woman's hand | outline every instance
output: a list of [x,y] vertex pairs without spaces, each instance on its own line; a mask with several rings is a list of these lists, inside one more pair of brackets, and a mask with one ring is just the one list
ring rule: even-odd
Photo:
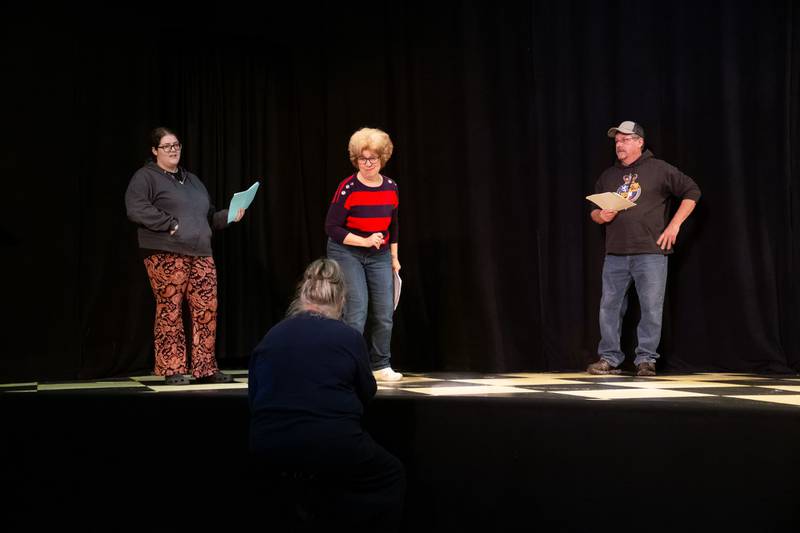
[[236,215],[234,219],[234,222],[239,222],[243,217],[245,213],[245,209],[243,208],[239,208]]
[[401,266],[398,257],[393,255],[392,258],[392,267],[394,272],[399,272],[401,268]]
[[364,242],[363,247],[375,247],[376,249],[380,249],[380,246],[384,244],[384,237],[382,233],[378,232],[379,233],[374,233],[369,236],[364,238]]

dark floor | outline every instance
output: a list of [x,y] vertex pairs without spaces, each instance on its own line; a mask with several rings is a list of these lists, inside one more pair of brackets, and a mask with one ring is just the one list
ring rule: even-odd
[[[630,375],[595,376],[584,373],[519,373],[497,374],[457,373],[427,373],[423,374],[407,374],[400,383],[379,383],[378,397],[454,397],[513,398],[537,402],[560,401],[571,399],[623,402],[648,400],[657,401],[668,400],[684,405],[713,406],[770,409],[781,405],[800,409],[800,375],[783,376],[727,373],[706,373],[661,375],[653,377],[637,377]],[[0,384],[0,394],[95,394],[99,395],[120,394],[163,394],[212,392],[216,393],[247,394],[247,370],[226,370],[234,379],[234,383],[216,384],[165,385],[162,377],[147,375],[92,381],[35,382]]]
[[[377,397],[367,406],[364,423],[374,439],[399,458],[406,467],[408,490],[402,531],[800,531],[800,377],[709,373],[638,378],[633,376],[593,376],[583,373],[526,373],[504,374],[435,373],[409,375],[400,383],[380,384]],[[4,487],[11,489],[3,502],[5,523],[31,525],[48,522],[100,529],[135,526],[176,531],[217,527],[233,531],[247,529],[255,518],[270,532],[270,517],[261,513],[264,480],[254,477],[247,448],[248,418],[246,370],[225,370],[236,378],[231,384],[166,386],[159,376],[143,376],[87,382],[0,384],[0,437]]]

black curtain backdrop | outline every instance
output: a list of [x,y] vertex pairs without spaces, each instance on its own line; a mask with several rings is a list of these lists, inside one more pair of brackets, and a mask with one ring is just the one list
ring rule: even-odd
[[[643,123],[651,150],[696,179],[705,194],[682,230],[670,266],[660,370],[792,372],[800,370],[800,287],[798,283],[800,11],[792,2],[496,2],[415,3],[390,1],[365,7],[319,2],[271,10],[266,17],[231,5],[208,12],[152,6],[140,11],[104,11],[98,24],[76,8],[3,17],[0,58],[3,117],[0,169],[5,185],[4,215],[0,220],[4,268],[1,379],[96,378],[151,369],[154,302],[122,200],[129,178],[148,156],[147,132],[158,124],[175,128],[184,144],[183,164],[203,179],[218,207],[259,178],[263,186],[243,221],[213,238],[219,277],[218,357],[223,367],[241,365],[264,333],[280,320],[303,268],[325,251],[324,219],[335,185],[353,170],[345,152],[349,135],[362,125],[386,129],[395,141],[395,154],[384,171],[400,183],[403,297],[394,322],[393,363],[401,370],[543,371],[579,369],[595,358],[603,231],[589,220],[586,196],[615,155],[605,130],[625,119]],[[635,344],[635,305],[623,335],[629,353]]]

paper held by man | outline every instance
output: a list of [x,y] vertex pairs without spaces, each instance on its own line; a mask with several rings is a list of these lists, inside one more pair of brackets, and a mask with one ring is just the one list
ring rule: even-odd
[[637,205],[626,198],[614,192],[606,192],[587,196],[586,199],[592,202],[602,209],[616,211],[621,211]]

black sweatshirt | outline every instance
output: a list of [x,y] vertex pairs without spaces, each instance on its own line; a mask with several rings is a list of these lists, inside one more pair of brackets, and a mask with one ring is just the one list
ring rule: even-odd
[[618,192],[638,205],[619,212],[612,222],[604,225],[606,232],[606,253],[617,255],[648,254],[669,254],[673,250],[663,250],[655,243],[669,222],[670,202],[672,198],[687,199],[698,201],[701,195],[700,189],[694,181],[675,167],[662,160],[654,158],[651,150],[647,150],[634,162],[628,166],[623,166],[619,161],[613,166],[604,171],[596,182],[595,191],[599,193],[606,192]]

